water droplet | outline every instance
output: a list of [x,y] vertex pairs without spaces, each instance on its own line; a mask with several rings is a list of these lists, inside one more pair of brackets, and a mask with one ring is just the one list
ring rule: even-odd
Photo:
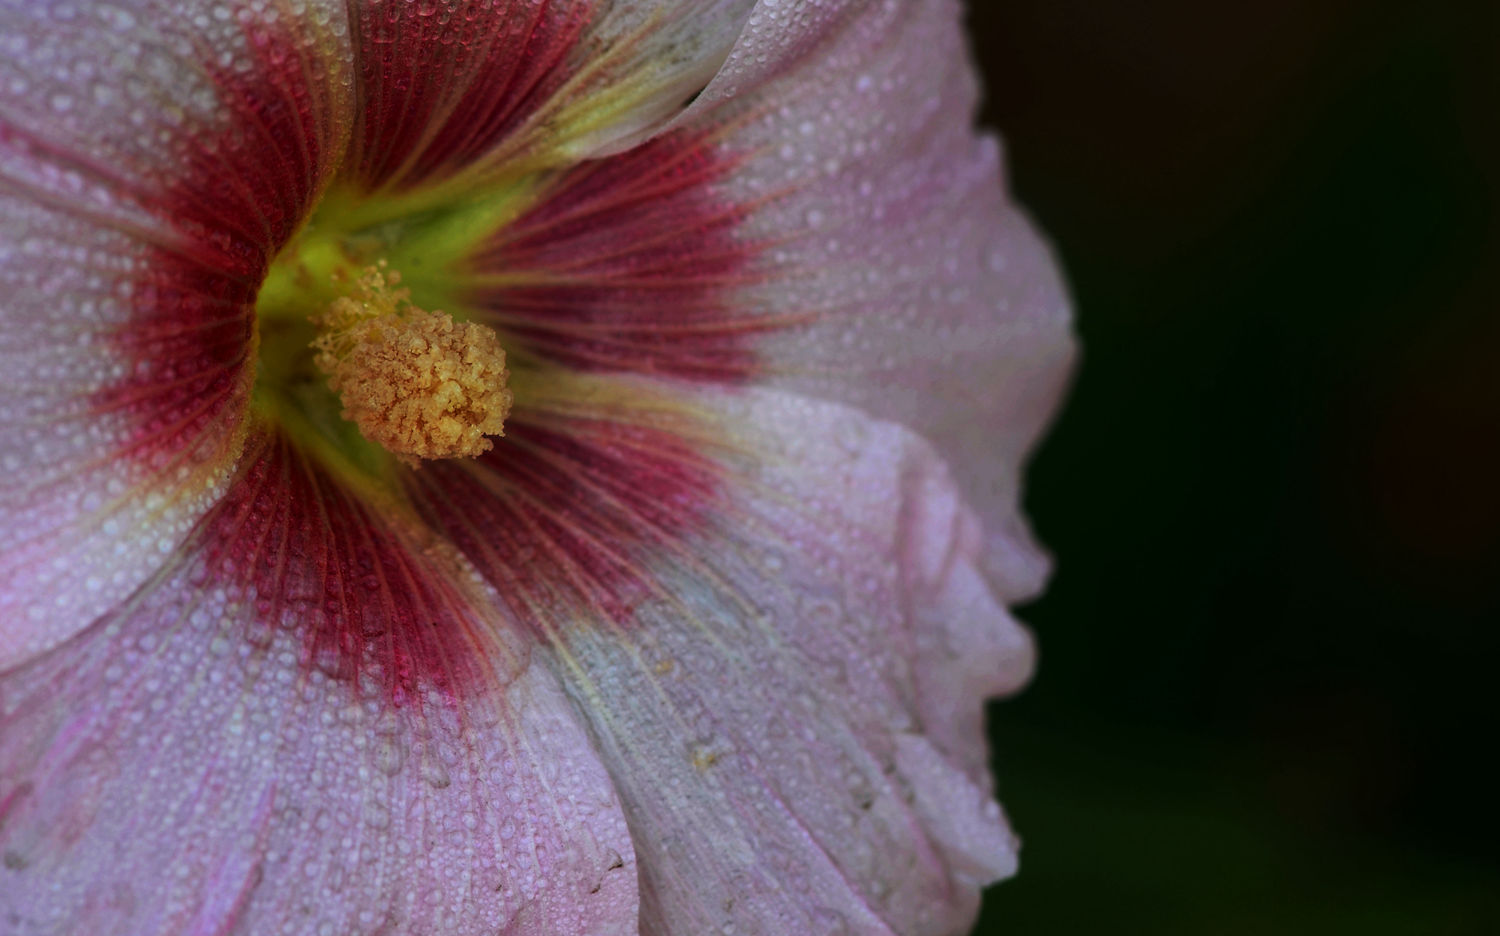
[[364,822],[373,829],[384,829],[389,827],[391,817],[388,808],[377,802],[373,802],[365,804],[364,815]]
[[398,737],[386,736],[380,738],[374,745],[372,751],[376,769],[388,776],[393,776],[400,772],[404,764],[405,756],[404,745]]
[[439,760],[430,757],[423,760],[421,775],[426,782],[435,789],[443,789],[451,785],[451,778],[445,765]]

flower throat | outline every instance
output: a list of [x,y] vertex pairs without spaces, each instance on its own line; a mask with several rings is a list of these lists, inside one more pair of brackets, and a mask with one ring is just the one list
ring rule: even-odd
[[327,376],[329,388],[340,394],[342,418],[354,422],[364,438],[381,446],[414,468],[422,460],[480,455],[494,446],[489,436],[503,435],[503,424],[512,404],[505,354],[494,331],[477,323],[457,323],[443,311],[427,311],[410,304],[408,290],[396,289],[401,275],[382,264],[365,268],[353,284],[352,295],[340,297],[311,319],[320,332],[310,345],[316,350],[315,365]]
[[255,302],[259,344],[254,400],[256,408],[328,460],[374,475],[384,474],[394,460],[415,468],[424,460],[477,456],[493,448],[492,437],[500,436],[513,399],[504,351],[494,329],[416,305],[401,272],[387,264],[387,256],[424,274],[414,282],[421,296],[447,304],[453,299],[438,283],[452,253],[495,220],[493,208],[370,219],[366,204],[330,193],[311,222],[274,260]]

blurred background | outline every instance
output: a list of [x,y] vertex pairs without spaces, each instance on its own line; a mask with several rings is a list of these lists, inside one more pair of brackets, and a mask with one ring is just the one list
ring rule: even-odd
[[1500,934],[1500,784],[1491,749],[1500,737],[1500,259],[1500,3],[1273,0],[1227,5],[1190,0],[971,0],[972,37],[988,87],[983,122],[1005,133],[1013,188],[1055,242],[1075,293],[1084,362],[1066,411],[1032,465],[1028,507],[1040,536],[1061,559],[1050,592],[1021,613],[1040,635],[1041,667],[1033,686],[991,711],[1002,797],[1025,843],[1020,876],[988,892],[980,934]]

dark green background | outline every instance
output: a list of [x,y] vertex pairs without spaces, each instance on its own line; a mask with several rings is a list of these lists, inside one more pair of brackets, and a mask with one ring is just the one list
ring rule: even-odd
[[1021,875],[987,894],[981,934],[1500,934],[1500,836],[1491,748],[1497,740],[1496,667],[1500,659],[1500,177],[1500,3],[1375,3],[1352,0],[1264,0],[1242,5],[1180,0],[977,0],[970,24],[988,88],[984,121],[1004,131],[1014,189],[1055,241],[1075,293],[1084,362],[1066,410],[1032,466],[1029,508],[1040,536],[1060,558],[1048,596],[1021,612],[1039,634],[1042,666],[1031,688],[991,711],[1001,795],[1024,842]]

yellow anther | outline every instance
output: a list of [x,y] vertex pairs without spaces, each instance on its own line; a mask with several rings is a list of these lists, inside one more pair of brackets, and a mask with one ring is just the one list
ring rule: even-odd
[[323,313],[311,317],[320,334],[312,343],[317,366],[328,376],[330,387],[341,396],[343,418],[353,421],[364,436],[415,467],[417,460],[476,456],[494,447],[488,436],[503,435],[503,424],[512,404],[505,354],[494,331],[484,325],[457,322],[441,311],[428,312],[410,304],[408,290],[394,288],[400,281],[399,272],[385,272],[385,262],[365,269],[354,283],[352,294],[335,300]]

